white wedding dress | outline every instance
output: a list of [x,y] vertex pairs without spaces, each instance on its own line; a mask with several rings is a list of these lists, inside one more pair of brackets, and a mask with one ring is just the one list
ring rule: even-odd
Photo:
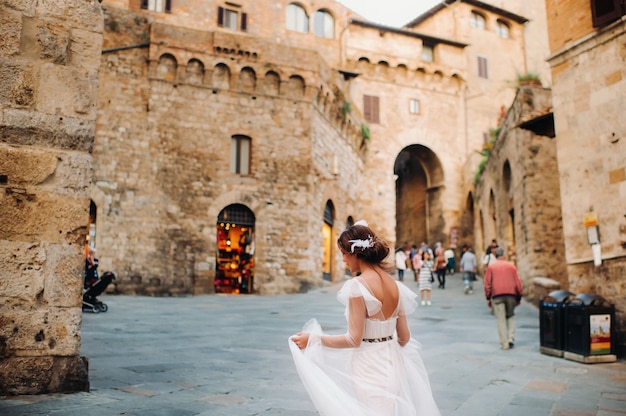
[[[325,416],[439,416],[440,412],[433,398],[428,376],[419,352],[421,345],[413,338],[403,347],[397,342],[396,323],[399,316],[413,313],[417,307],[416,294],[401,283],[396,281],[399,292],[398,305],[392,316],[384,320],[370,318],[381,313],[382,304],[358,278],[352,278],[345,283],[336,297],[346,306],[346,318],[350,326],[349,304],[350,298],[363,298],[367,313],[363,339],[375,339],[381,342],[361,342],[357,348],[331,348],[321,345],[322,330],[315,318],[305,324],[303,331],[311,333],[307,348],[301,351],[292,340],[288,341],[294,362],[300,377],[319,414]],[[390,335],[394,338],[386,340]]]

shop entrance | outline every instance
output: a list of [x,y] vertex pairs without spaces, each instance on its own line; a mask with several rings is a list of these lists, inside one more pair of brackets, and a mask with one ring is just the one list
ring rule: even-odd
[[332,281],[332,261],[334,254],[333,246],[334,247],[333,225],[334,221],[334,206],[332,201],[328,200],[324,212],[324,217],[322,233],[323,239],[323,280]]
[[223,209],[219,214],[217,220],[217,255],[215,279],[215,293],[254,293],[254,254],[255,250],[254,233],[255,215],[249,208],[241,204],[232,204]]

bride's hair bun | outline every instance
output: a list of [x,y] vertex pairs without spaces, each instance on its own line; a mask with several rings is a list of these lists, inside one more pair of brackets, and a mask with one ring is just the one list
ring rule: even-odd
[[388,255],[390,250],[388,244],[383,240],[377,237],[373,231],[366,225],[359,221],[342,232],[337,241],[338,246],[341,251],[347,253],[354,253],[359,258],[369,263],[377,264],[383,262]]

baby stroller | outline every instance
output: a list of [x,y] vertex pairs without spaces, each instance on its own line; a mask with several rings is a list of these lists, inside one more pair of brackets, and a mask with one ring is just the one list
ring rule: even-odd
[[82,312],[92,312],[94,313],[107,312],[108,306],[104,303],[98,300],[97,297],[105,291],[108,286],[116,277],[113,272],[107,271],[94,283],[85,290],[82,301]]

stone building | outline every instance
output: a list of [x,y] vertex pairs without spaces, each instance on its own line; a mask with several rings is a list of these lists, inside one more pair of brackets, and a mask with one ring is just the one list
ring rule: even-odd
[[81,302],[83,255],[91,185],[92,162],[91,155],[95,132],[97,86],[102,38],[102,18],[100,4],[94,0],[70,0],[62,2],[0,1],[0,135],[0,395],[31,394],[88,390],[89,386],[86,364],[80,356]]
[[[528,51],[525,17],[480,1],[449,2],[403,28],[392,28],[365,21],[334,1],[299,2],[281,1],[202,2],[187,0],[168,2],[104,0],[105,33],[100,75],[103,87],[99,97],[90,244],[97,246],[103,269],[113,269],[118,275],[117,290],[124,293],[166,294],[211,292],[234,274],[250,284],[234,288],[263,294],[296,292],[344,277],[344,266],[334,244],[337,233],[353,220],[364,218],[393,245],[442,241],[446,246],[473,240],[473,224],[462,221],[474,153],[482,147],[487,130],[495,125],[501,108],[510,105],[516,92],[511,86],[517,73],[528,70]],[[459,32],[438,33],[452,7]]]
[[571,0],[562,1],[546,0],[546,5],[551,54],[548,60],[552,70],[554,115],[566,262],[569,290],[575,293],[595,292],[615,305],[617,318],[616,326],[621,356],[626,350],[626,204],[626,118],[622,115],[626,97],[626,20],[624,6],[619,2]]
[[516,98],[483,150],[483,163],[474,176],[475,192],[469,194],[466,212],[474,220],[477,250],[479,257],[485,254],[484,248],[490,243],[491,237],[495,237],[500,247],[504,248],[508,259],[516,263],[523,285],[525,298],[536,303],[548,293],[535,289],[535,278],[546,278],[555,281],[555,288],[566,288],[568,284],[565,256],[560,199],[555,197],[560,190],[552,108],[551,90],[535,86],[519,86]]

